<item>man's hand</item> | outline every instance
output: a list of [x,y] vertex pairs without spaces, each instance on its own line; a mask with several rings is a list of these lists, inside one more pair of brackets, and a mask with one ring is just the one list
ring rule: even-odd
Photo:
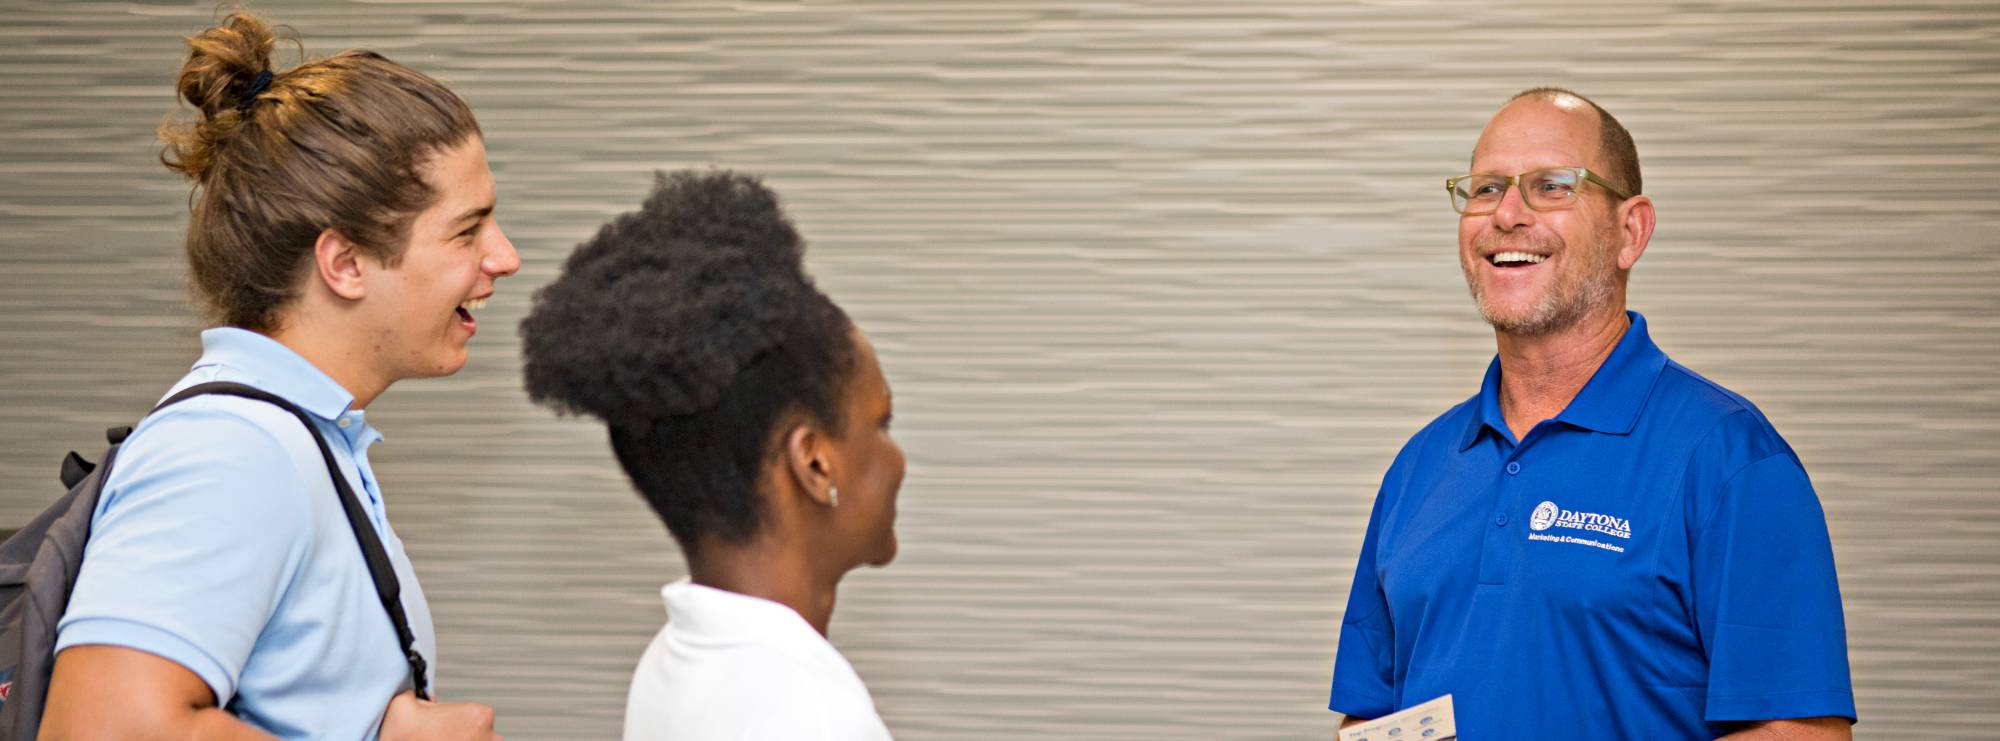
[[494,711],[490,707],[476,703],[439,703],[417,698],[413,692],[405,691],[392,698],[384,715],[379,737],[381,741],[427,740],[454,741],[501,741],[502,737],[494,731]]

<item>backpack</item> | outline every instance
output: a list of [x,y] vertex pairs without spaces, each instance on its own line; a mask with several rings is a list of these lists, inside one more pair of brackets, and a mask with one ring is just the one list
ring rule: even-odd
[[[123,442],[132,432],[131,426],[107,429],[108,447],[100,464],[93,464],[71,451],[62,462],[61,477],[68,490],[55,503],[0,544],[0,741],[36,738],[54,664],[58,623],[65,611],[80,569],[98,501]],[[291,412],[311,433],[320,450],[383,605],[395,629],[411,671],[416,696],[429,700],[425,659],[415,648],[415,639],[402,608],[399,583],[388,556],[361,503],[343,476],[331,451],[306,412],[282,397],[238,383],[210,382],[191,386],[159,404],[154,412],[189,398],[211,394],[236,396],[266,402]]]

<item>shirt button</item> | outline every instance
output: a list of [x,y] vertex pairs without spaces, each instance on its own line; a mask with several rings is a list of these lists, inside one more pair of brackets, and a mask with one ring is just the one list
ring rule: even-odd
[[1518,474],[1521,469],[1521,465],[1517,462],[1510,462],[1506,465],[1505,469],[1508,474],[1513,475]]
[[1495,522],[1497,527],[1505,527],[1509,520],[1507,514],[1503,513],[1497,515]]
[[349,427],[352,423],[352,417],[342,416],[337,419],[337,426],[344,429]]

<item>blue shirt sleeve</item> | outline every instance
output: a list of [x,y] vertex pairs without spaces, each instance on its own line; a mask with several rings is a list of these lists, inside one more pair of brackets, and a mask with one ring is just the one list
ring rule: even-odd
[[1394,641],[1387,600],[1379,581],[1375,555],[1380,522],[1384,516],[1385,496],[1378,493],[1360,552],[1338,639],[1329,705],[1330,710],[1359,718],[1374,718],[1394,713],[1397,695],[1394,686]]
[[1847,662],[1844,622],[1830,539],[1822,509],[1803,468],[1787,449],[1745,464],[1713,492],[1714,510],[1697,532],[1691,563],[1697,626],[1710,663],[1705,719],[1715,722],[1768,720],[1827,716],[1856,717]]
[[[233,400],[203,399],[184,402],[147,420],[120,451],[96,513],[76,587],[58,630],[57,650],[91,644],[122,646],[161,656],[199,675],[214,691],[217,705],[226,705],[267,621],[311,548],[313,525],[296,459],[254,412],[235,414],[221,408]],[[281,421],[296,428],[297,422],[286,414]]]

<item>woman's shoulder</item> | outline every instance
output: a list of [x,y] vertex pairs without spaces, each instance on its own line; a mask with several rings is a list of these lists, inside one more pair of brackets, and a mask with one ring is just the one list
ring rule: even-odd
[[816,739],[888,739],[887,733],[874,707],[872,697],[847,662],[827,644],[824,653],[809,645],[782,639],[712,645],[677,642],[670,625],[655,638],[643,657],[628,698],[626,738],[706,737]]

